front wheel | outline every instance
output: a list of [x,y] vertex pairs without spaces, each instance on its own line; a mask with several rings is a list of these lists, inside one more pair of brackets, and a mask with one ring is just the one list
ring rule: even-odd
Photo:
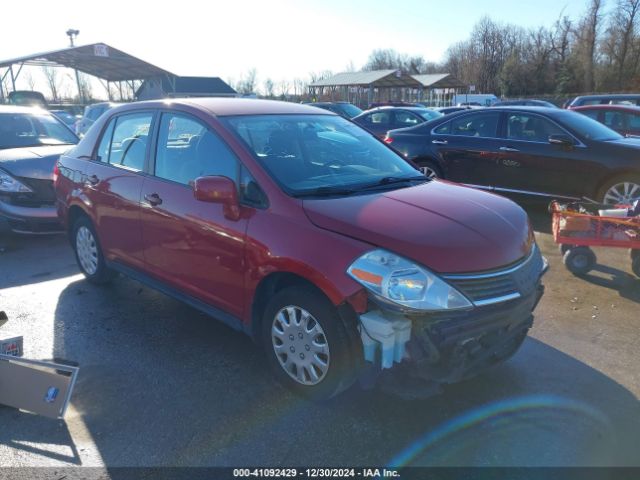
[[599,193],[599,199],[603,204],[614,205],[631,205],[635,201],[640,199],[640,176],[636,175],[623,175],[607,182],[602,188]]
[[95,230],[90,220],[86,217],[82,216],[75,223],[73,229],[73,245],[78,265],[81,271],[87,279],[89,281],[96,284],[105,284],[112,280],[115,276],[115,272],[107,267],[104,258]]
[[313,400],[325,400],[334,396],[351,385],[353,363],[350,351],[346,326],[341,320],[336,309],[324,296],[310,288],[293,286],[285,289],[274,295],[265,309],[262,321],[262,341],[271,369],[280,382],[293,391]]

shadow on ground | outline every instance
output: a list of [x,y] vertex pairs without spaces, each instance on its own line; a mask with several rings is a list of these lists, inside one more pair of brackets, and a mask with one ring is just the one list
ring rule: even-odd
[[[478,378],[447,388],[443,395],[422,401],[404,401],[392,396],[354,389],[324,405],[309,404],[274,385],[262,356],[250,339],[182,304],[121,277],[109,288],[92,287],[83,281],[72,283],[60,295],[55,318],[55,355],[79,361],[81,370],[74,400],[107,466],[338,465],[368,465],[386,463],[405,465],[624,465],[640,464],[640,404],[630,392],[600,372],[531,337],[512,360]],[[3,440],[46,442],[38,433],[33,439],[14,432]]]

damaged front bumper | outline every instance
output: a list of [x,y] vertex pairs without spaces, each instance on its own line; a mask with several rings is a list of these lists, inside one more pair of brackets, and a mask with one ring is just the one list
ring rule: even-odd
[[[383,350],[378,350],[374,361],[365,362],[360,382],[366,387],[376,385],[400,395],[421,397],[438,393],[443,385],[457,382],[476,375],[484,370],[509,358],[518,350],[533,323],[533,311],[545,291],[540,281],[528,295],[500,303],[475,308],[469,311],[447,312],[404,316],[412,322],[410,340],[404,344],[403,359],[389,368],[383,368]],[[389,315],[390,320],[398,317],[380,312],[383,316]]]

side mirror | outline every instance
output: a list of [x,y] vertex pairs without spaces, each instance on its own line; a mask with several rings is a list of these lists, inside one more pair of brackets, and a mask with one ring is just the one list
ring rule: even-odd
[[198,200],[203,202],[216,203],[222,204],[225,217],[237,221],[240,217],[240,208],[237,190],[235,183],[227,177],[221,176],[205,176],[196,178],[193,183],[194,197]]
[[573,138],[567,135],[561,134],[555,134],[549,136],[548,141],[550,144],[557,145],[565,147],[571,147],[575,145]]

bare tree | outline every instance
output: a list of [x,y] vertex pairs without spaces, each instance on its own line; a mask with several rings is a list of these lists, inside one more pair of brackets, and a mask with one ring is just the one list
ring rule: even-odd
[[257,73],[255,68],[252,68],[246,73],[238,83],[238,87],[237,90],[242,94],[249,94],[254,93],[257,85]]
[[44,75],[51,94],[51,99],[55,102],[59,102],[59,92],[61,85],[61,79],[58,71],[56,67],[43,66],[42,71]]
[[289,92],[290,86],[290,84],[288,80],[284,79],[278,83],[278,87],[279,95],[281,99],[286,99],[287,96]]
[[30,90],[33,91],[35,90],[36,82],[36,81],[31,72],[27,72],[25,75],[25,80]]
[[267,98],[273,98],[274,94],[274,90],[275,86],[273,81],[271,78],[267,78],[264,82],[264,93]]

